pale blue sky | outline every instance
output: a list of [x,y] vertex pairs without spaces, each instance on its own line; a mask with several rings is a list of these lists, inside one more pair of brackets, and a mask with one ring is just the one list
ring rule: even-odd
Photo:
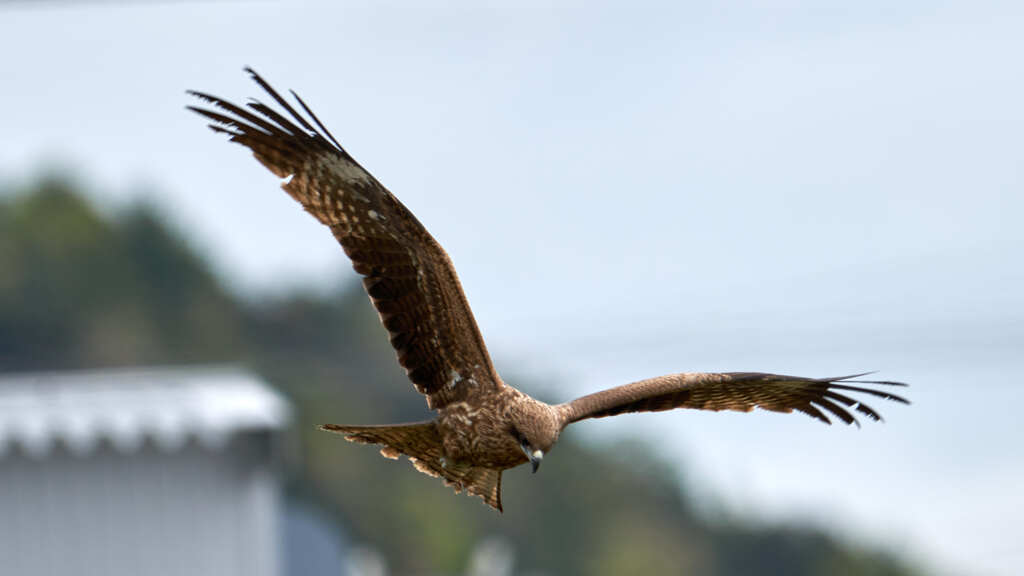
[[1024,180],[1023,4],[1011,2],[878,2],[596,3],[260,2],[6,6],[0,8],[3,126],[0,135],[0,179],[16,183],[47,165],[71,166],[111,205],[143,194],[166,208],[237,289],[256,294],[299,286],[332,286],[352,273],[332,238],[276,188],[277,180],[236,146],[229,146],[184,111],[186,88],[200,89],[237,100],[259,95],[240,68],[251,64],[279,88],[296,88],[350,152],[408,205],[451,253],[500,371],[543,378],[556,398],[652,375],[683,370],[764,370],[823,375],[879,368],[885,377],[910,381],[914,407],[883,406],[888,423],[855,431],[827,429],[795,417],[675,413],[590,425],[581,434],[618,434],[624,426],[673,427],[679,440],[664,450],[707,480],[727,508],[770,518],[809,517],[838,531],[967,574],[1011,574],[1024,560],[1019,528],[1010,520],[1024,515],[1024,463],[1017,424],[1024,345]]

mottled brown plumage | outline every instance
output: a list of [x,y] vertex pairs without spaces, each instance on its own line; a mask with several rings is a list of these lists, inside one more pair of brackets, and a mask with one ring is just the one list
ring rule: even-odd
[[540,402],[505,384],[496,372],[448,255],[409,210],[363,168],[340,145],[296,94],[291,93],[309,118],[305,118],[251,69],[246,70],[288,116],[256,100],[241,107],[205,93],[189,92],[214,108],[188,107],[212,121],[210,128],[249,148],[262,164],[283,180],[282,188],[316,219],[329,228],[350,259],[389,334],[390,341],[416,390],[425,395],[437,418],[425,423],[377,426],[323,425],[322,429],[341,434],[351,441],[382,445],[382,454],[393,459],[404,453],[419,471],[441,478],[458,491],[466,490],[501,511],[500,485],[501,471],[531,461],[535,472],[543,456],[555,445],[561,431],[572,422],[630,412],[660,411],[678,408],[749,411],[756,407],[779,412],[800,411],[829,424],[829,414],[847,424],[856,423],[855,413],[880,421],[879,413],[846,394],[853,392],[906,403],[906,399],[866,385],[899,386],[897,382],[853,380],[861,375],[817,379],[758,373],[692,373],[668,375],[624,385],[553,406]]

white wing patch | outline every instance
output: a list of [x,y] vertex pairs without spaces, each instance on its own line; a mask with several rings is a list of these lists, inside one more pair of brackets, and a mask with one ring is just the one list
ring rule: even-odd
[[456,370],[452,368],[449,381],[447,385],[448,389],[454,389],[456,385],[463,381],[463,378],[460,373]]

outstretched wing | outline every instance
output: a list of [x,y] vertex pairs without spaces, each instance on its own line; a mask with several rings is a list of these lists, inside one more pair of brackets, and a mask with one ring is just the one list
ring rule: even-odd
[[282,188],[331,231],[351,260],[389,335],[400,362],[416,389],[427,396],[429,407],[436,409],[479,392],[491,392],[501,385],[449,257],[413,214],[347,153],[296,94],[291,93],[310,119],[305,118],[251,69],[245,69],[284,111],[285,115],[254,99],[242,107],[205,93],[189,92],[215,109],[187,107],[212,121],[210,128],[249,148],[261,163],[283,180]]
[[761,373],[683,373],[658,377],[621,386],[582,397],[560,406],[565,424],[588,418],[598,418],[630,412],[651,412],[682,408],[710,410],[730,410],[748,412],[757,407],[776,412],[802,412],[831,425],[829,414],[847,424],[859,424],[854,413],[858,413],[875,421],[881,420],[880,413],[847,394],[863,394],[908,404],[907,400],[882,389],[867,386],[906,386],[902,383],[886,381],[853,380],[866,374],[818,379]]

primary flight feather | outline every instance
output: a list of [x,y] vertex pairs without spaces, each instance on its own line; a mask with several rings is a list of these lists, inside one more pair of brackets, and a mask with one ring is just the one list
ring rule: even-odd
[[502,470],[530,462],[535,472],[566,426],[581,419],[682,408],[747,411],[757,408],[780,412],[800,411],[828,424],[832,418],[857,425],[856,414],[878,421],[881,416],[850,393],[909,403],[885,389],[902,383],[874,380],[856,380],[866,374],[820,379],[760,373],[681,373],[644,380],[591,394],[563,404],[549,406],[504,383],[495,369],[448,255],[412,213],[348,154],[295,92],[291,94],[307,116],[303,116],[254,71],[246,68],[251,77],[285,113],[254,100],[242,107],[202,92],[189,92],[208,106],[188,108],[212,121],[209,128],[250,149],[258,161],[283,180],[282,188],[333,233],[350,259],[386,329],[399,361],[417,391],[426,396],[428,406],[438,414],[433,421],[409,424],[373,426],[323,425],[322,429],[341,434],[351,441],[382,445],[381,453],[390,458],[407,455],[418,470],[440,478],[455,488],[481,497],[489,505],[501,511],[500,483]]

